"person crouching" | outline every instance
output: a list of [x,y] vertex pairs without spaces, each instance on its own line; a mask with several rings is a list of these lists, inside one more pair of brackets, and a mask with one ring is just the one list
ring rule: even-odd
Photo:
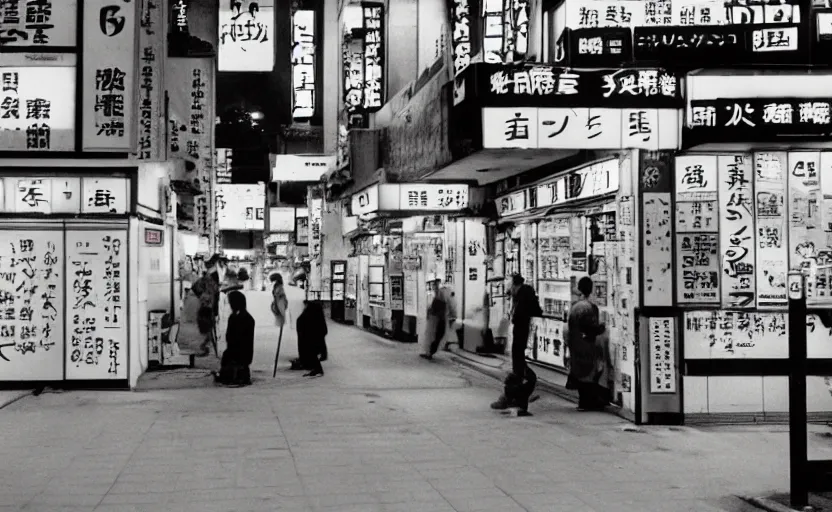
[[251,315],[247,312],[245,295],[238,291],[228,292],[228,300],[231,311],[228,321],[226,336],[227,347],[222,356],[220,373],[216,377],[217,382],[225,385],[242,386],[251,384],[250,366],[253,359],[255,321]]

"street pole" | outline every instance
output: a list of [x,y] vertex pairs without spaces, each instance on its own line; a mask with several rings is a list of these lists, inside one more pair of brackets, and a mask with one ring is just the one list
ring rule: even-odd
[[807,311],[805,288],[805,277],[801,272],[791,271],[788,276],[789,350],[789,421],[790,467],[790,488],[791,506],[798,508],[808,507],[808,490],[807,459],[808,445],[806,380],[807,376],[807,331],[806,327]]

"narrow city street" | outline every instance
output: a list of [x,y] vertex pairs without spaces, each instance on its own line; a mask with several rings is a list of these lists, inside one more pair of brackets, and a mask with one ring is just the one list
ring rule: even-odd
[[[129,392],[51,392],[24,398],[0,411],[2,478],[0,511],[94,511],[99,512],[192,511],[485,512],[617,512],[746,510],[735,494],[762,495],[787,485],[787,438],[783,427],[752,427],[712,430],[658,427],[635,428],[614,415],[602,413],[578,413],[572,404],[545,395],[532,405],[533,418],[506,417],[487,407],[498,393],[497,382],[454,365],[443,353],[433,363],[417,358],[417,347],[390,342],[352,327],[329,323],[329,355],[323,378],[308,379],[286,369],[297,348],[293,329],[285,333],[278,378],[270,377],[277,332],[270,314],[268,292],[247,292],[250,308],[258,323],[255,360],[256,381],[251,387],[231,389],[210,387]],[[300,309],[300,290],[289,288],[295,319]]]

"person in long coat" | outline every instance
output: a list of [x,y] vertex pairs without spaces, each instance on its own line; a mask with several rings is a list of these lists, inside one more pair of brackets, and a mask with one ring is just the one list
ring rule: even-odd
[[578,282],[578,289],[581,294],[582,298],[571,306],[568,317],[564,337],[569,356],[568,364],[569,370],[567,388],[577,390],[579,395],[578,410],[597,410],[603,407],[599,402],[599,380],[603,373],[604,356],[597,337],[602,333],[598,307],[589,300],[593,290],[593,284],[590,278],[584,277]]
[[437,352],[441,342],[444,338],[448,327],[448,306],[446,297],[439,285],[441,280],[437,279],[432,283],[433,297],[427,311],[425,329],[424,335],[421,341],[422,349],[420,357],[430,360]]
[[328,333],[325,317],[320,303],[315,301],[304,301],[304,310],[298,318],[297,323],[298,348],[300,364],[310,371],[303,376],[310,377],[324,376],[321,360],[327,360],[327,350],[325,338]]

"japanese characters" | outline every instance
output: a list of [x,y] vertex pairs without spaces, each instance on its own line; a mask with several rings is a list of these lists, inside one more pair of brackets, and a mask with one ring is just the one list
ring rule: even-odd
[[140,22],[139,43],[139,101],[138,137],[137,158],[141,160],[155,160],[162,157],[159,136],[162,126],[161,118],[163,93],[160,80],[162,61],[166,31],[162,25],[163,19],[162,3],[157,0],[143,0]]
[[649,354],[650,370],[650,393],[676,393],[676,378],[677,380],[675,353],[676,338],[675,331],[675,319],[671,317],[659,318],[649,318],[649,334],[650,350]]
[[452,48],[453,56],[454,74],[458,75],[467,68],[470,63],[471,57],[470,13],[468,0],[454,0],[450,3],[451,7],[450,17],[452,28]]
[[292,115],[294,119],[306,119],[312,117],[316,106],[315,97],[315,40],[314,11],[308,10],[299,10],[294,13],[293,18],[292,66],[293,76],[292,80],[293,94],[293,110]]
[[0,245],[0,380],[50,380],[62,378],[63,364],[62,358],[63,330],[63,233],[53,231],[36,231],[29,233],[22,232]]
[[56,47],[70,47],[76,45],[76,22],[77,0],[5,0],[0,5],[0,46],[31,46],[43,48]]
[[219,71],[271,71],[274,67],[274,0],[242,0],[230,1],[226,0],[220,3],[219,20],[219,34],[218,65]]
[[67,282],[68,310],[66,321],[69,338],[66,352],[67,379],[126,379],[126,354],[127,332],[126,287],[127,271],[126,266],[127,248],[125,232],[111,231],[75,231],[67,233],[67,270],[71,282]]
[[755,233],[754,204],[752,190],[753,180],[752,155],[738,154],[718,157],[719,200],[720,204],[720,249],[722,261],[722,305],[728,308],[754,308],[756,301],[756,286]]
[[383,90],[384,70],[384,61],[383,38],[384,33],[383,22],[383,6],[366,6],[362,7],[365,33],[364,38],[364,75],[363,108],[370,112],[374,112],[382,107],[384,100]]
[[688,119],[686,124],[692,136],[700,138],[714,137],[724,142],[765,141],[773,140],[785,135],[795,134],[808,135],[820,135],[832,133],[832,119],[830,115],[832,99],[757,98],[737,99],[703,100],[692,100]]

